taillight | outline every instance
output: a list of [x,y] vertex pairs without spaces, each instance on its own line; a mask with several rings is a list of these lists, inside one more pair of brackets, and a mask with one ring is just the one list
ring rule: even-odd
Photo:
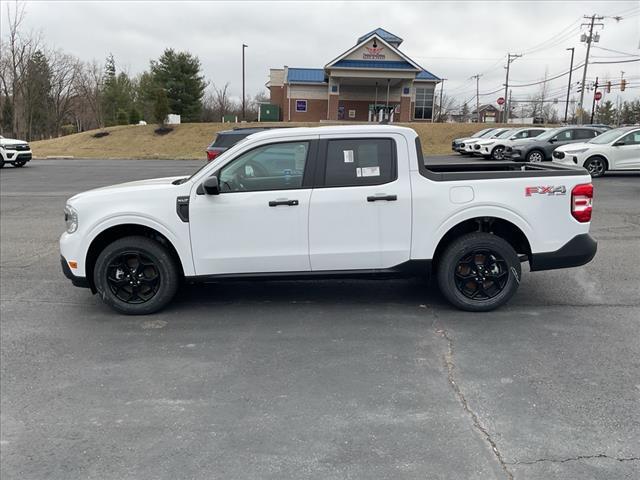
[[210,161],[214,160],[218,155],[221,152],[215,151],[207,150],[207,160]]
[[590,222],[592,214],[593,188],[593,184],[579,184],[572,189],[571,196],[571,214],[576,220],[583,223]]

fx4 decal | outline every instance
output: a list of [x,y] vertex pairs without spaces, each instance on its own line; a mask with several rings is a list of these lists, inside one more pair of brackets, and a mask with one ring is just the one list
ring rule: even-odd
[[563,185],[559,186],[537,186],[525,187],[525,196],[530,197],[533,195],[546,195],[550,196],[561,195],[566,195],[566,187]]

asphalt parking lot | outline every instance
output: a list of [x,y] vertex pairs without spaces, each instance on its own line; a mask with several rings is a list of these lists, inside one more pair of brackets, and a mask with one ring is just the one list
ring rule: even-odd
[[57,240],[64,227],[62,211],[66,198],[85,189],[131,180],[188,173],[202,163],[186,161],[35,160],[22,169],[6,168],[0,172],[0,260],[1,478],[8,479],[412,479],[638,479],[640,473],[640,174],[613,174],[597,180],[592,234],[600,243],[595,261],[582,268],[529,274],[527,266],[519,292],[506,307],[488,314],[463,313],[447,305],[434,287],[421,280],[324,281],[210,284],[185,289],[167,310],[147,318],[118,316],[86,290],[72,287],[60,270]]

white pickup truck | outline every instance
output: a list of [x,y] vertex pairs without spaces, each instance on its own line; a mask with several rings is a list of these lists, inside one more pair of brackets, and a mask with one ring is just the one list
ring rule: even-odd
[[69,199],[65,208],[66,230],[60,240],[62,270],[75,285],[89,288],[117,311],[129,314],[149,314],[169,304],[181,281],[215,281],[244,278],[306,278],[375,275],[435,275],[444,296],[456,307],[471,311],[488,311],[505,303],[517,290],[521,276],[521,262],[528,261],[532,271],[584,265],[594,257],[597,244],[589,234],[593,189],[586,170],[549,164],[480,163],[425,165],[420,142],[414,130],[402,127],[365,125],[271,130],[251,135],[190,176],[127,183],[81,193]]

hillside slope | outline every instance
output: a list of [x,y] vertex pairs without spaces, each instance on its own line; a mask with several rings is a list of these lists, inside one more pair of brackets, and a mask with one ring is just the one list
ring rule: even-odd
[[[205,123],[178,124],[173,131],[165,135],[154,134],[157,125],[111,127],[103,129],[110,134],[100,138],[93,137],[97,130],[80,133],[54,139],[32,142],[34,157],[41,158],[52,156],[69,156],[77,158],[102,158],[125,159],[135,158],[148,159],[206,159],[205,149],[215,137],[217,131],[231,129],[239,124]],[[425,154],[446,154],[451,152],[450,147],[452,139],[469,135],[490,125],[458,124],[427,124],[413,123],[404,125],[414,129],[419,133]],[[262,124],[248,123],[241,126],[316,126],[325,124],[312,123]]]

